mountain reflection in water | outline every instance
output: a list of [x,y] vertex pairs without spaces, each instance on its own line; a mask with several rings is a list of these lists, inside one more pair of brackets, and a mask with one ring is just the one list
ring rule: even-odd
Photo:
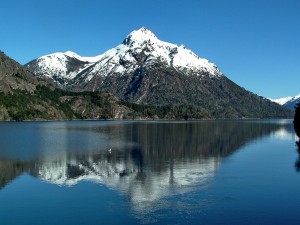
[[[215,121],[181,122],[104,122],[81,121],[79,122],[32,123],[15,123],[13,128],[7,129],[5,134],[1,131],[0,138],[0,188],[4,188],[7,184],[22,174],[26,173],[43,180],[54,184],[72,186],[83,180],[98,182],[122,193],[129,198],[135,211],[144,210],[151,210],[152,205],[163,198],[173,195],[186,193],[207,185],[212,181],[216,170],[222,159],[233,153],[243,146],[250,142],[267,135],[285,132],[289,132],[288,124],[253,121]],[[8,131],[14,133],[15,140],[5,139]],[[0,130],[5,129],[6,125],[0,124]],[[26,140],[21,137],[26,130]]]

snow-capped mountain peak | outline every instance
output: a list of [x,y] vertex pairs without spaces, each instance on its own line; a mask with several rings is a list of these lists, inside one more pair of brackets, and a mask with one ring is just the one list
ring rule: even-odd
[[276,103],[284,106],[288,108],[294,108],[296,104],[300,102],[300,94],[297,95],[293,97],[290,96],[277,99],[270,99],[271,101],[276,102]]
[[141,43],[142,42],[155,42],[159,41],[155,34],[151,31],[144,27],[141,28],[133,31],[124,39],[123,44],[128,45],[135,42]]
[[63,54],[69,56],[70,57],[78,58],[82,57],[77,54],[71,51],[66,51],[68,52],[64,52]]
[[[206,59],[200,57],[182,45],[181,46],[159,40],[155,34],[143,26],[142,28],[132,31],[124,40],[121,44],[100,55],[93,57],[83,57],[71,51],[64,52],[60,52],[44,56],[24,65],[30,70],[38,76],[45,76],[53,80],[60,85],[64,87],[77,85],[93,87],[92,91],[98,89],[99,83],[108,77],[115,76],[122,76],[130,74],[134,74],[142,68],[144,69],[157,67],[157,65],[175,71],[186,76],[208,77],[208,78],[224,76],[217,67]],[[91,80],[97,80],[97,84],[87,85]]]
[[120,46],[121,49],[129,48],[134,56],[138,56],[142,54],[147,58],[146,63],[159,59],[164,62],[170,67],[172,67],[178,71],[186,73],[186,75],[203,75],[205,72],[210,74],[210,77],[218,76],[222,76],[222,74],[215,65],[207,60],[208,59],[201,58],[194,53],[183,45],[178,46],[178,45],[162,41],[158,39],[156,35],[146,28],[143,27],[138,30],[133,31],[127,36],[123,42],[124,46]]

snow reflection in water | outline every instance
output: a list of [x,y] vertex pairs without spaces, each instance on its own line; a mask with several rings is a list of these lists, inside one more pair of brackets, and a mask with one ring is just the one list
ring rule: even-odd
[[[252,140],[272,134],[278,136],[290,137],[290,127],[283,123],[255,123],[239,121],[201,121],[197,122],[70,122],[17,124],[17,126],[25,126],[31,133],[23,146],[24,148],[19,148],[20,143],[16,146],[13,142],[5,141],[0,143],[1,150],[0,154],[2,158],[1,164],[5,170],[1,170],[2,181],[1,188],[20,174],[25,172],[46,182],[66,186],[72,186],[83,180],[100,183],[121,193],[130,200],[132,208],[136,213],[155,210],[160,207],[164,208],[163,200],[171,196],[194,191],[205,187],[211,183],[222,159],[228,156]],[[18,155],[21,150],[22,154]]]

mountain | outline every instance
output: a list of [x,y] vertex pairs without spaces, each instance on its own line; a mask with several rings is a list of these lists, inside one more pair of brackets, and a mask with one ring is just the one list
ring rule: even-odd
[[285,97],[277,99],[270,99],[270,100],[279,104],[287,108],[294,109],[296,105],[296,104],[300,102],[300,94],[298,95],[297,95],[293,97]]
[[164,107],[139,105],[121,101],[113,95],[107,92],[72,92],[56,88],[49,84],[49,79],[38,78],[18,63],[0,51],[0,121],[43,120],[61,120],[84,119],[182,119],[187,117],[197,119],[212,118],[207,112],[195,106],[168,106]]
[[83,57],[71,52],[59,53],[43,56],[28,63],[24,66],[39,77],[47,78],[59,87],[70,91],[107,91],[124,101],[139,104],[159,106],[169,106],[188,105],[195,108],[208,118],[265,118],[292,117],[291,112],[264,98],[256,95],[239,86],[230,80],[212,63],[205,59],[198,56],[187,48],[159,40],[151,31],[144,27],[130,33],[120,45],[96,57]]
[[112,82],[112,77],[123,77],[122,80],[129,82],[135,77],[145,75],[140,73],[144,73],[144,69],[149,70],[161,63],[164,68],[170,68],[180,73],[191,76],[195,75],[199,77],[203,77],[207,75],[211,77],[220,77],[222,74],[215,65],[199,57],[191,51],[182,46],[178,46],[173,44],[161,41],[149,30],[145,28],[142,28],[129,34],[122,43],[115,48],[109,50],[103,54],[95,57],[82,57],[70,51],[63,53],[56,53],[44,56],[32,61],[24,66],[39,76],[46,77],[51,79],[60,86],[72,89],[80,87],[86,90],[96,91],[106,85],[101,83]]
[[85,92],[77,93],[69,92],[57,89],[50,85],[44,80],[38,78],[18,63],[4,54],[3,52],[0,52],[0,120],[10,121],[11,120],[17,121],[24,120],[54,120],[77,119],[114,119],[126,118],[127,115],[133,112],[133,110],[124,105],[122,105],[116,97],[108,93],[102,92],[97,93]]

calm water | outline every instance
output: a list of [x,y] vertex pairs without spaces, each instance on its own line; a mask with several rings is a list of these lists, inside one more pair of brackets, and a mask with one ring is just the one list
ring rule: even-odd
[[187,122],[129,122],[107,121],[45,122],[0,123],[0,224],[10,225],[90,224],[275,224],[300,224],[300,175],[297,168],[298,154],[295,143],[298,139],[295,135],[291,120],[270,120],[266,121],[209,121]]

